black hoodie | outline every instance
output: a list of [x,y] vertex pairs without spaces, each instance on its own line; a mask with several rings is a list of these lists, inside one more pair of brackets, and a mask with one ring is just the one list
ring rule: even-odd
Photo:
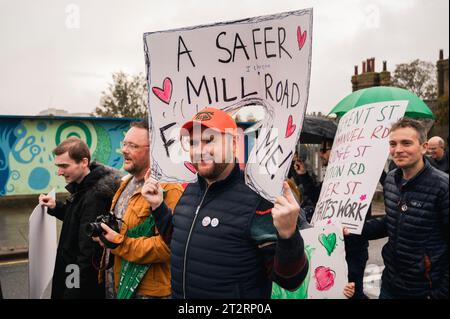
[[63,221],[58,247],[52,284],[52,299],[81,298],[85,299],[96,298],[104,298],[104,286],[99,284],[97,278],[97,272],[93,265],[94,250],[99,248],[98,244],[94,242],[86,233],[86,226],[100,215],[109,212],[112,199],[120,184],[120,173],[93,161],[90,165],[90,173],[78,184],[73,182],[65,186],[71,196],[63,203],[57,201],[55,209],[49,209],[48,213]]

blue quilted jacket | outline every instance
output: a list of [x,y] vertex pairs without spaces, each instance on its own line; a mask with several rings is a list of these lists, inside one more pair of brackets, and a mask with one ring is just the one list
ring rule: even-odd
[[429,162],[425,159],[425,166],[415,177],[407,181],[402,181],[402,169],[396,169],[389,172],[384,185],[384,191],[386,214],[383,218],[367,221],[362,234],[370,240],[388,236],[388,241],[381,251],[385,265],[382,277],[382,286],[400,298],[448,298],[449,272],[448,237],[448,222],[449,208],[448,204],[449,192],[449,176],[431,166]]

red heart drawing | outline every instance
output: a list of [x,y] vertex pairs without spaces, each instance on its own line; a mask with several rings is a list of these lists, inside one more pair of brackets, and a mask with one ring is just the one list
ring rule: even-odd
[[171,98],[172,90],[172,82],[170,78],[165,78],[163,82],[163,89],[157,87],[153,87],[152,90],[155,95],[163,102],[167,104],[169,104]]
[[327,267],[323,266],[320,266],[315,269],[314,276],[316,280],[316,287],[318,291],[325,291],[330,289],[334,285],[335,273],[333,270]]
[[307,31],[305,30],[302,34],[300,26],[298,26],[297,31],[297,38],[299,49],[300,50],[301,50],[303,46],[306,41]]
[[292,115],[290,115],[288,119],[288,121],[286,129],[285,137],[287,138],[291,136],[294,132],[296,128],[296,125],[292,123],[293,121]]
[[194,174],[198,173],[197,172],[197,171],[193,164],[189,162],[185,161],[184,164],[184,165],[188,170]]

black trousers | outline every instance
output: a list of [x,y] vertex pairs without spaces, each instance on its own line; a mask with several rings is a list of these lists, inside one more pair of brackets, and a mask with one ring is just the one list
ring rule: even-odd
[[348,282],[355,282],[355,293],[352,299],[367,299],[367,297],[363,291],[363,281],[365,269],[368,258],[368,246],[359,250],[352,251],[350,252],[346,252],[346,259],[348,266]]

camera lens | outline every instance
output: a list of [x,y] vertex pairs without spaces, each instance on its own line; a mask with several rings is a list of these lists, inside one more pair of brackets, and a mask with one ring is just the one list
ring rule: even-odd
[[92,222],[94,223],[89,223],[86,227],[86,232],[89,237],[97,237],[101,234],[102,230],[100,223]]

